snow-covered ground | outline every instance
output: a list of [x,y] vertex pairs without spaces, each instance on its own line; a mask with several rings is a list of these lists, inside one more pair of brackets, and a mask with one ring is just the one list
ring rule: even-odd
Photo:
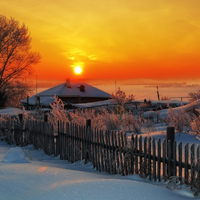
[[[36,200],[47,200],[61,199],[78,200],[82,199],[87,200],[102,200],[113,200],[127,199],[142,200],[174,200],[195,199],[192,192],[189,187],[185,186],[178,190],[173,191],[168,189],[165,182],[152,182],[147,179],[142,178],[138,175],[125,176],[117,175],[110,175],[106,173],[98,172],[94,169],[91,164],[84,165],[81,161],[73,164],[59,159],[59,157],[48,156],[41,150],[34,150],[32,145],[25,147],[8,146],[5,142],[0,141],[0,200],[19,199]],[[200,143],[200,136],[187,133],[176,133],[175,138],[177,142],[182,141],[183,143],[195,143],[197,147]],[[157,124],[154,129],[142,136],[150,136],[163,139],[166,138],[166,126],[161,124]],[[165,111],[161,111],[160,116],[165,115]],[[184,107],[186,110],[187,106]]]
[[56,200],[61,199],[78,200],[82,199],[87,200],[107,200],[105,199],[114,200],[126,199],[143,200],[175,200],[194,199],[193,194],[188,187],[184,186],[181,189],[174,191],[167,189],[165,182],[152,182],[137,175],[126,176],[116,175],[110,175],[106,173],[101,173],[92,168],[91,164],[84,165],[83,162],[78,162],[74,164],[59,159],[59,157],[48,156],[44,154],[42,150],[34,150],[32,145],[20,148],[15,146],[10,146],[0,140],[0,199],[3,200],[15,199],[40,200]]

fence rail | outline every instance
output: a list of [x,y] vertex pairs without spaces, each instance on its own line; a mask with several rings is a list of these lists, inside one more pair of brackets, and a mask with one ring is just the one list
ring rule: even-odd
[[132,135],[131,139],[127,140],[126,133],[114,131],[104,131],[97,129],[86,128],[86,126],[81,126],[72,123],[58,122],[56,127],[47,122],[39,121],[29,121],[18,123],[18,124],[12,121],[2,121],[0,125],[1,134],[5,135],[8,145],[13,143],[22,146],[33,144],[35,149],[43,149],[46,154],[56,156],[60,155],[60,159],[69,161],[72,163],[81,160],[92,163],[94,168],[100,172],[104,171],[113,174],[121,174],[123,175],[138,174],[154,181],[168,180],[172,176],[179,177],[180,182],[191,183],[195,178],[200,177],[200,146],[197,147],[193,144],[189,145],[187,142],[184,146],[181,141],[178,145],[175,140],[173,144],[165,139],[163,141],[159,138],[156,142],[154,138],[149,137],[149,138],[136,135]]

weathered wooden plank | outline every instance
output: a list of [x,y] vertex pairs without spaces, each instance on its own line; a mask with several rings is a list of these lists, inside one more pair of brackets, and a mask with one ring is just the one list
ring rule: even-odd
[[65,132],[66,136],[66,142],[65,140],[66,146],[66,160],[69,160],[69,124],[67,121],[65,125],[66,127],[66,134]]
[[109,161],[108,159],[109,163],[108,161],[109,165],[109,172],[111,175],[113,170],[112,165],[112,159],[111,146],[111,132],[108,132],[107,138],[108,142],[108,147]]
[[114,169],[113,160],[114,162],[113,157],[113,150],[112,152],[113,144],[113,131],[110,132],[110,137],[109,138],[110,142],[109,147],[110,145],[109,149],[110,157],[110,168],[111,166],[110,174],[113,174]]
[[149,180],[151,180],[151,137],[149,137],[148,144],[148,172]]
[[107,159],[106,154],[107,156],[106,152],[105,143],[106,145],[105,138],[105,132],[102,131],[102,143],[103,153],[102,151],[103,161],[104,171],[107,172]]
[[130,153],[128,149],[127,138],[126,134],[127,133],[123,132],[123,139],[124,145],[123,145],[125,149],[124,158],[125,158],[124,161],[124,171],[125,169],[124,173],[127,175],[128,175],[130,171],[129,167]]
[[119,152],[119,173],[122,174],[123,174],[123,167],[122,152],[122,145],[121,132],[118,132],[118,138],[119,150],[118,154]]
[[164,139],[162,144],[163,148],[162,147],[163,151],[163,179],[166,180],[167,179],[166,170],[166,142],[167,144],[166,139]]
[[135,156],[134,155],[135,164],[135,174],[138,174],[138,155],[137,155],[139,150],[138,149],[138,137],[136,134],[135,138],[135,142],[134,140],[135,144],[134,147],[135,145],[135,150],[134,148],[135,152],[134,150]]
[[84,126],[80,126],[81,135],[80,133],[81,137],[81,143],[82,153],[82,157],[81,155],[83,161],[85,158],[85,134],[84,136],[85,127]]
[[183,180],[182,179],[182,142],[180,142],[178,146],[178,153],[179,159],[178,157],[179,163],[179,175],[180,179],[179,177],[181,184]]
[[80,150],[81,152],[80,147],[79,135],[78,128],[78,124],[75,124],[75,141],[76,139],[75,148],[76,150],[75,161],[79,161],[80,159]]
[[144,140],[144,167],[143,165],[144,173],[145,177],[147,177],[147,170],[148,172],[147,167],[147,157],[148,159],[147,150],[147,137],[145,137]]
[[58,135],[59,141],[59,147],[60,151],[59,149],[60,155],[60,159],[63,160],[63,148],[62,144],[63,140],[63,134],[62,130],[63,132],[63,127],[62,126],[63,122],[61,120],[60,122],[58,130],[59,129]]
[[70,145],[69,158],[69,162],[71,162],[72,164],[73,160],[73,142],[72,138],[73,134],[73,125],[71,122],[70,126],[69,135],[70,133],[69,137],[70,135]]
[[112,149],[113,164],[113,174],[116,174],[116,147],[115,149],[116,145],[115,143],[116,141],[116,131],[112,132],[112,147],[113,151]]
[[142,153],[142,136],[140,136],[139,139],[139,152],[140,156],[139,154],[140,162],[140,171],[139,169],[140,172],[141,177],[143,174],[144,169],[143,171],[143,166]]
[[135,149],[134,144],[134,136],[132,133],[131,138],[131,146],[132,150],[131,159],[131,173],[134,174],[134,154],[133,156],[134,152],[134,147]]
[[194,183],[193,182],[195,178],[195,146],[194,142],[191,146],[190,150],[191,154],[190,158],[191,168],[191,178],[190,183]]
[[98,146],[97,135],[97,131],[99,130],[95,129],[94,134],[94,141],[96,144],[97,145],[94,144],[94,155],[95,163],[95,167],[97,171],[99,170],[99,166],[98,153]]
[[176,160],[177,154],[176,156],[177,150],[177,144],[175,140],[173,143],[173,149],[172,147],[173,151],[173,176],[177,176],[177,171],[176,162],[177,158]]
[[155,139],[154,137],[152,142],[153,144],[152,143],[153,149],[153,180],[156,181],[156,150]]
[[119,140],[119,134],[120,133],[116,132],[115,139],[115,144],[116,152],[115,150],[116,154],[116,173],[120,174],[119,173],[120,166],[119,155],[119,142],[118,144]]
[[121,143],[121,149],[122,163],[122,174],[123,176],[126,175],[126,163],[125,154],[125,150],[124,152],[125,146],[124,135],[123,134],[125,133],[121,132],[120,131]]
[[108,136],[109,132],[107,130],[105,133],[105,139],[106,149],[105,147],[106,151],[106,172],[109,172],[110,169],[109,164],[109,154],[108,141]]
[[185,167],[184,165],[185,171],[185,177],[184,177],[186,181],[186,184],[188,184],[188,180],[189,176],[188,171],[188,159],[189,151],[188,153],[189,149],[189,145],[187,142],[185,145]]
[[101,151],[99,153],[100,157],[100,161],[101,171],[105,171],[104,163],[104,159],[103,155],[104,151],[103,142],[103,131],[101,130],[99,131],[99,135],[98,139],[100,143],[100,147],[99,151]]
[[96,168],[95,155],[95,129],[92,129],[91,139],[92,141],[92,150],[91,148],[92,152],[92,158],[93,168]]
[[171,154],[172,156],[171,151],[171,140],[169,140],[167,144],[168,153],[167,158],[168,156],[167,169],[168,175],[168,179],[173,175],[172,172],[172,166],[171,162],[172,164],[171,159]]
[[158,180],[160,183],[161,179],[161,140],[162,139],[158,138],[157,145],[158,159]]

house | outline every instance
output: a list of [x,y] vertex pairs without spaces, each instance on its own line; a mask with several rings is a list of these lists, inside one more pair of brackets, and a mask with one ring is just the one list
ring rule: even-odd
[[103,91],[95,87],[85,83],[71,83],[68,79],[66,82],[39,93],[29,98],[22,100],[21,102],[25,108],[33,108],[37,106],[41,107],[46,108],[50,107],[50,103],[54,103],[54,96],[55,96],[61,99],[65,104],[68,108],[69,108],[71,104],[82,103],[94,102],[107,100],[110,98],[110,94]]

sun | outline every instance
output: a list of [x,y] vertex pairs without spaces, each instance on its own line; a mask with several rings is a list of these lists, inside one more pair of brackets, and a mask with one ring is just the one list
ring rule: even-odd
[[81,74],[82,72],[82,68],[79,66],[77,66],[74,68],[74,72],[77,74]]

